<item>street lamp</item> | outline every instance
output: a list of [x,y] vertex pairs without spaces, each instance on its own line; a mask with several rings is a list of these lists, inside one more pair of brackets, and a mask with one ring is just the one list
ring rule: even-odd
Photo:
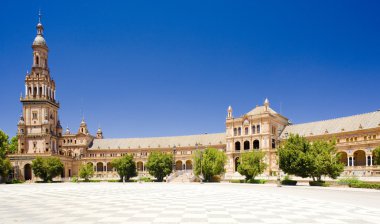
[[174,173],[176,169],[175,164],[175,159],[176,149],[176,145],[174,145],[173,148],[173,171]]

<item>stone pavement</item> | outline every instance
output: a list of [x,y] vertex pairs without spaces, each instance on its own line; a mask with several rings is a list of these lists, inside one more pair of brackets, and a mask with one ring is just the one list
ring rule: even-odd
[[[59,183],[55,184],[34,184],[0,185],[0,223],[140,223],[237,223],[332,223],[336,224],[345,223],[356,223],[360,224],[373,223],[379,223],[380,211],[380,206],[373,206],[376,203],[380,205],[380,191],[361,191],[333,190],[299,187],[283,187],[236,184],[194,184],[138,183]],[[349,195],[354,195],[351,200]]]

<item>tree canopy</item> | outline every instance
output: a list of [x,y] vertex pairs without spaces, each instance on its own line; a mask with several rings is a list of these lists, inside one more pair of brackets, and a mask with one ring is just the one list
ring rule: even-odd
[[320,182],[323,175],[335,179],[344,171],[344,165],[339,160],[339,156],[336,150],[335,142],[330,142],[323,140],[316,140],[311,143],[304,137],[297,135],[291,135],[280,148],[278,151],[279,157],[279,163],[280,167],[285,173],[302,177],[304,178],[309,177]]
[[79,177],[84,179],[87,183],[88,182],[90,178],[94,175],[94,168],[92,163],[89,163],[85,164],[81,164],[80,168],[79,169]]
[[37,158],[32,161],[32,168],[35,175],[40,178],[45,182],[52,181],[53,178],[59,175],[63,172],[64,166],[60,159],[56,157],[48,157],[44,158],[40,157],[35,157]]
[[203,176],[206,181],[212,181],[212,178],[225,172],[225,167],[224,169],[227,159],[225,153],[214,148],[208,148],[203,151],[198,150],[194,154],[194,171],[195,175],[200,176],[202,171]]
[[147,163],[146,164],[149,174],[157,178],[157,181],[161,182],[165,176],[169,175],[172,171],[173,162],[173,158],[171,154],[167,154],[159,152],[152,152],[148,157]]
[[380,165],[380,146],[378,147],[372,152],[373,154],[372,153],[373,157],[373,165]]
[[123,157],[112,160],[111,164],[117,171],[120,177],[120,181],[121,179],[122,181],[124,176],[126,180],[128,180],[132,177],[133,177],[137,176],[136,167],[135,160],[134,162],[133,155],[127,155],[129,154],[123,156]]
[[[8,135],[6,135],[1,129],[0,132],[0,182],[7,178],[8,175],[12,168],[12,166],[9,159],[5,157],[7,156],[6,155],[10,153],[10,144]],[[16,144],[17,146],[17,142],[16,140]]]
[[238,171],[240,174],[245,176],[247,181],[250,180],[254,180],[257,175],[262,174],[265,170],[267,166],[267,165],[263,160],[265,155],[263,152],[259,151],[254,151],[250,152],[244,153],[241,156],[241,161],[238,167]]

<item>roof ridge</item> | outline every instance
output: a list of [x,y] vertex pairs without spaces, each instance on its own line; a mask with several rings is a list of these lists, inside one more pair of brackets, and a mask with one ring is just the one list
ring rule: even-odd
[[183,137],[187,137],[200,136],[204,136],[217,135],[226,134],[223,132],[219,132],[221,133],[211,133],[199,134],[187,135],[171,136],[152,137],[136,137],[116,138],[112,138],[96,139],[93,140],[116,140],[133,139],[151,139],[156,138],[154,139],[162,138],[166,138]]

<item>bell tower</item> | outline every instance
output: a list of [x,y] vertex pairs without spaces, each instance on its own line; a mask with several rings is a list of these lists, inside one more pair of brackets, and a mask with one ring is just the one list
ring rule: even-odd
[[38,23],[36,27],[37,33],[32,45],[33,52],[32,57],[32,67],[30,72],[27,72],[25,79],[25,95],[20,97],[20,100],[22,104],[22,114],[18,123],[18,134],[19,138],[18,153],[31,154],[35,153],[37,154],[41,153],[54,154],[58,153],[58,139],[62,134],[62,128],[58,119],[58,114],[59,104],[56,98],[56,88],[54,80],[50,77],[50,71],[48,65],[48,52],[49,50],[44,37],[44,28],[41,22],[41,13],[39,13]]

